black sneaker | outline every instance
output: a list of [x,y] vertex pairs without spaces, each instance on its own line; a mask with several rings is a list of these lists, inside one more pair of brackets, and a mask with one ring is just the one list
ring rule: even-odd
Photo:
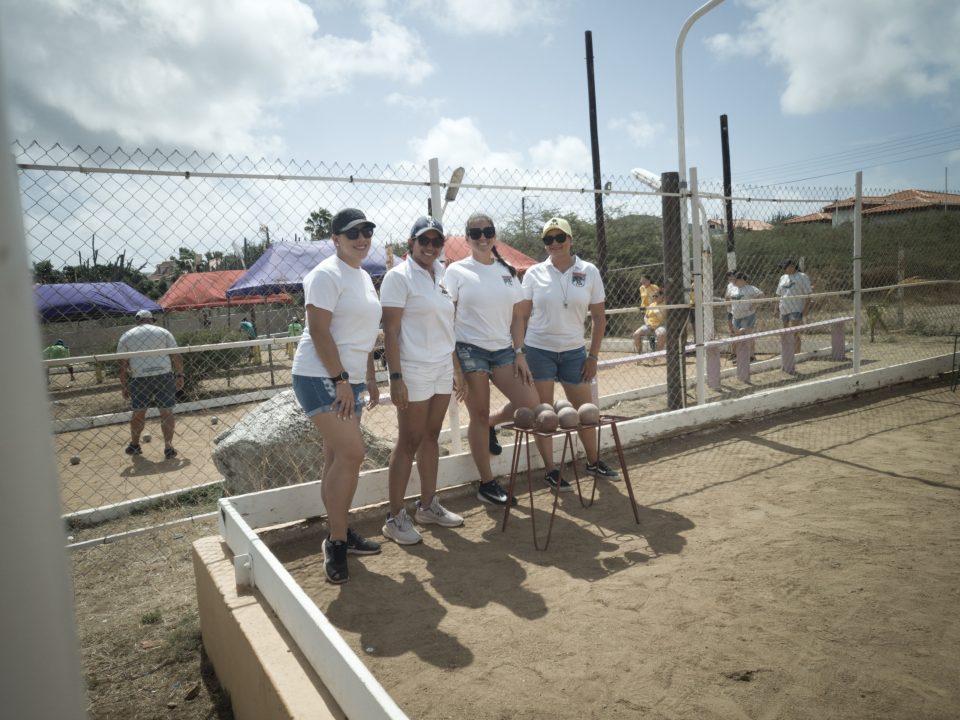
[[347,554],[348,550],[347,543],[342,541],[332,541],[327,537],[322,544],[324,559],[324,568],[326,577],[328,581],[334,584],[340,584],[346,582],[349,578],[349,573],[347,563]]
[[555,468],[544,476],[544,482],[552,489],[558,490],[560,492],[571,492],[573,489],[569,482],[562,478],[559,469]]
[[131,443],[125,449],[125,453],[132,456],[135,455],[142,455],[142,449],[140,445]]
[[172,459],[176,457],[178,453],[173,447],[167,447],[164,451],[164,457],[167,459]]
[[586,473],[597,477],[616,478],[620,477],[618,473],[607,465],[604,461],[598,459],[598,461],[594,464],[587,462],[586,465]]
[[359,555],[371,555],[381,553],[381,546],[378,542],[371,540],[365,538],[351,528],[348,528],[346,544],[348,553]]
[[[485,483],[479,483],[477,494],[478,499],[485,503],[502,506],[506,505],[508,498],[507,494],[502,487],[496,480]],[[516,497],[510,497],[511,506],[515,506],[518,502]]]
[[502,453],[502,447],[498,440],[496,428],[492,427],[489,430],[489,450],[491,455],[497,456]]

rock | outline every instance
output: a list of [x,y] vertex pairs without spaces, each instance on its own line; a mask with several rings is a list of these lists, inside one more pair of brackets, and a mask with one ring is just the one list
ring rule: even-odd
[[212,416],[210,419],[211,425],[217,425],[219,422],[219,418],[216,416]]
[[[224,479],[227,493],[233,495],[318,480],[323,470],[322,438],[299,406],[292,390],[285,390],[259,405],[242,417],[237,423],[214,438],[213,460]],[[385,467],[392,447],[368,431],[361,422],[361,429],[366,449],[362,470]]]
[[514,414],[514,422],[517,427],[523,429],[529,429],[534,427],[535,417],[532,409],[524,407],[519,407]]
[[561,428],[566,429],[576,428],[579,423],[579,418],[577,410],[572,407],[568,407],[561,410],[558,414],[559,424]]
[[143,433],[141,437],[141,441],[145,443],[150,443],[152,440],[152,435],[149,433]]
[[73,465],[77,465],[79,464],[81,460],[79,455],[72,455],[69,460],[70,464]]
[[544,410],[537,415],[537,425],[538,429],[544,432],[552,432],[556,431],[558,424],[558,414],[551,409],[547,410]]
[[600,419],[600,410],[594,403],[584,403],[578,410],[580,424],[585,425],[595,425],[599,423]]

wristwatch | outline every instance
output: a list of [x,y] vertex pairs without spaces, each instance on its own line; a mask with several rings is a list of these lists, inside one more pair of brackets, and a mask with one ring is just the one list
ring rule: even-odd
[[336,383],[345,382],[349,380],[349,373],[345,370],[339,374],[333,377],[332,379],[336,385]]
[[402,373],[400,372],[391,372],[389,375],[389,380],[398,380],[402,379]]
[[522,347],[514,348],[514,351],[516,355],[520,355],[525,354],[524,351],[523,347],[521,346]]

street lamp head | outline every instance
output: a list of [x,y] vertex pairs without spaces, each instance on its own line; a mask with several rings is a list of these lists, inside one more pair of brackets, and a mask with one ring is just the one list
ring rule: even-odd
[[657,191],[661,189],[661,179],[655,174],[642,168],[635,168],[631,170],[631,175],[640,182]]

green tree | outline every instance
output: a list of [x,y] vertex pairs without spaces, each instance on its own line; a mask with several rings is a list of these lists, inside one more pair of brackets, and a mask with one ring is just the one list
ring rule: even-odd
[[49,284],[62,283],[64,279],[61,272],[53,268],[52,263],[49,259],[33,263],[33,274],[35,283],[44,284]]
[[304,230],[307,234],[309,239],[314,241],[326,239],[330,237],[332,216],[328,209],[322,208],[311,212],[305,222]]

